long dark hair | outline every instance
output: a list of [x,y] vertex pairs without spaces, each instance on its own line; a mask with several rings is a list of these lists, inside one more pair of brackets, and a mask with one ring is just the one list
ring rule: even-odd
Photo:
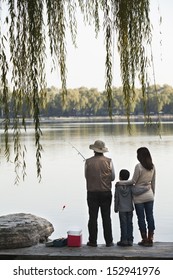
[[139,161],[145,169],[150,170],[152,170],[154,165],[153,164],[151,155],[149,151],[146,147],[142,147],[138,149],[137,152],[137,157]]

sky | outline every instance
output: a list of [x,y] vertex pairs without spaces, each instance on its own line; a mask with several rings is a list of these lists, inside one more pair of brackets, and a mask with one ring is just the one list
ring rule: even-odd
[[[67,37],[67,66],[68,70],[67,77],[67,88],[77,88],[81,87],[96,88],[99,90],[104,90],[105,84],[105,50],[103,34],[100,34],[96,40],[95,36],[94,27],[85,26],[79,14],[80,23],[78,25],[77,46],[76,50],[69,39]],[[160,85],[167,84],[173,87],[173,31],[172,33],[173,25],[173,0],[150,0],[150,7],[151,17],[150,17],[153,28],[153,36],[152,47],[154,64],[155,82]],[[114,54],[113,75],[113,86],[117,87],[121,86],[120,70],[119,61],[119,56],[115,50]],[[57,72],[50,75],[50,71],[48,67],[47,82],[48,86],[54,86],[60,88],[61,84],[59,76]],[[153,80],[152,70],[149,69],[150,75],[150,84],[154,84],[154,78]],[[162,22],[160,25],[160,17],[162,17]],[[137,81],[136,87],[140,86]]]

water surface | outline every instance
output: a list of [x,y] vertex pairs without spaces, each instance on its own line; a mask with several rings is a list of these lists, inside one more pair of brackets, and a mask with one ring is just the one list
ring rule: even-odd
[[[133,123],[132,128],[131,135],[129,134],[126,123],[63,123],[54,123],[43,124],[42,129],[43,132],[42,143],[44,150],[42,154],[42,180],[39,184],[36,174],[35,158],[34,137],[34,131],[32,126],[27,129],[27,133],[23,135],[22,140],[27,146],[26,163],[27,161],[27,176],[24,182],[21,180],[18,186],[14,185],[15,175],[13,163],[5,161],[2,152],[0,160],[1,166],[0,177],[1,181],[0,194],[1,215],[20,212],[31,213],[45,218],[54,224],[55,231],[50,238],[55,238],[66,236],[68,230],[75,229],[82,229],[83,243],[87,242],[88,234],[87,230],[88,212],[86,201],[86,190],[84,174],[84,161],[83,157],[87,158],[93,155],[93,151],[89,149],[89,145],[94,143],[94,141],[99,139],[104,141],[109,150],[107,156],[113,159],[116,174],[116,178],[113,184],[113,194],[115,182],[118,180],[118,174],[121,168],[125,168],[129,170],[132,176],[135,164],[137,163],[136,154],[136,150],[141,146],[147,146],[151,152],[156,168],[156,191],[154,211],[156,225],[155,240],[160,241],[173,241],[173,202],[172,204],[173,190],[172,176],[173,172],[173,123],[165,123],[161,125],[161,138],[157,133],[155,127],[146,127],[141,123]],[[112,214],[113,234],[115,242],[119,240],[119,225],[118,214],[114,213],[112,204]],[[140,239],[135,213],[134,211],[134,240],[136,243]],[[98,243],[104,243],[101,220],[99,215],[99,228]],[[3,143],[1,138],[1,147],[3,151]],[[1,129],[1,137],[4,133]],[[83,155],[81,156],[77,151],[77,150]]]

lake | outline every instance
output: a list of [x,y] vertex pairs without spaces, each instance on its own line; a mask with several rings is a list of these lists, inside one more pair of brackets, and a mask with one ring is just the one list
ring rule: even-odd
[[[104,141],[109,150],[106,155],[112,158],[114,164],[116,176],[112,189],[114,194],[114,185],[117,180],[120,169],[125,168],[129,170],[132,177],[134,168],[137,162],[136,155],[136,150],[141,146],[145,146],[149,148],[156,168],[156,190],[154,212],[156,227],[154,241],[173,241],[173,204],[172,200],[173,194],[173,123],[167,122],[161,124],[161,138],[157,133],[154,125],[150,126],[145,126],[141,122],[131,124],[132,128],[130,135],[126,123],[117,122],[87,122],[71,123],[49,122],[42,125],[42,130],[43,134],[41,142],[44,149],[42,153],[42,179],[39,184],[36,173],[34,138],[34,131],[32,125],[27,128],[27,132],[22,135],[22,142],[26,144],[27,148],[26,160],[27,164],[27,176],[24,181],[21,179],[18,185],[14,185],[15,177],[13,158],[7,163],[3,156],[3,152],[1,150],[0,163],[0,179],[1,183],[0,192],[0,215],[21,212],[30,213],[48,219],[53,225],[55,230],[51,238],[67,237],[67,230],[77,229],[81,229],[82,233],[83,243],[86,243],[88,239],[87,225],[88,221],[88,212],[86,200],[86,188],[84,174],[84,160],[78,151],[86,158],[93,156],[93,151],[89,149],[89,145],[94,143],[98,139]],[[114,242],[118,242],[120,234],[118,214],[114,212],[112,203],[112,221]],[[134,214],[134,243],[140,240],[135,211]],[[104,243],[101,220],[99,215],[98,225],[99,223],[98,243]],[[3,130],[1,128],[1,149],[3,150],[4,143],[2,141]]]

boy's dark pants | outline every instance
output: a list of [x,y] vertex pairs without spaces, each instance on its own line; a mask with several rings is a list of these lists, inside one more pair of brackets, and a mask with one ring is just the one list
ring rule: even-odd
[[119,212],[120,227],[121,231],[121,239],[122,243],[124,241],[132,241],[133,243],[133,221],[132,223],[133,216],[133,211],[129,211],[131,212]]

